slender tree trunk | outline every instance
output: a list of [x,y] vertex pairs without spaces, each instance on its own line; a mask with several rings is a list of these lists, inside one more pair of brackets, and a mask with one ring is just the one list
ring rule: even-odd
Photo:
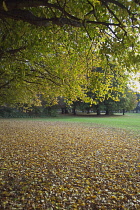
[[96,107],[96,112],[99,117],[100,114],[100,109],[98,104]]
[[75,106],[72,111],[74,115],[76,115],[76,111]]
[[87,109],[87,114],[91,113],[90,112],[90,109]]
[[65,114],[68,114],[69,112],[67,108],[65,108]]
[[98,116],[102,113],[100,113],[100,110],[101,109],[97,108],[97,114]]
[[64,114],[64,108],[61,108],[61,114]]
[[106,115],[109,115],[109,111],[110,110],[106,109]]

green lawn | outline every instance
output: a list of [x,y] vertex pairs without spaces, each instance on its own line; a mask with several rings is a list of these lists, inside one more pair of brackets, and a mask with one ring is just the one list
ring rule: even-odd
[[[61,115],[57,117],[47,118],[40,118],[44,121],[58,121],[69,122],[84,123],[89,124],[87,123],[92,123],[97,124],[101,126],[104,126],[116,128],[128,129],[134,131],[140,131],[140,113],[126,113],[124,116],[119,114],[117,114],[113,116],[99,116],[101,117],[93,116],[68,116],[70,115],[64,116]],[[39,119],[37,118],[33,120],[41,120]]]

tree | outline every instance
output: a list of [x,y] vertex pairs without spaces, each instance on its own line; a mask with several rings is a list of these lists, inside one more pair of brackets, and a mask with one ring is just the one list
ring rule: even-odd
[[125,96],[120,97],[120,101],[116,103],[118,104],[117,105],[118,109],[122,109],[123,111],[123,116],[125,113],[125,111],[130,111],[135,109],[137,105],[138,101],[137,102],[137,97],[135,93],[136,92],[134,92],[131,90],[127,88],[125,91]]
[[67,105],[67,104],[64,99],[63,97],[58,97],[58,108],[62,109],[61,110],[61,114],[68,114],[69,112]]
[[115,111],[122,111],[124,116],[125,112],[126,111],[130,111],[135,109],[137,104],[137,98],[135,92],[134,92],[131,90],[127,88],[125,88],[123,95],[122,93],[118,93],[118,98],[117,100],[113,100],[112,98],[107,99],[103,101],[105,112],[106,110],[106,115],[110,115],[111,114]]
[[[46,0],[42,1],[38,0],[32,1],[23,0],[19,1],[13,0],[0,0],[0,38],[1,42],[0,51],[0,60],[1,64],[0,71],[0,103],[34,103],[39,101],[39,95],[42,94],[46,100],[55,103],[57,96],[62,96],[72,101],[80,98],[86,102],[86,89],[89,85],[88,79],[93,67],[101,66],[104,70],[104,74],[108,74],[108,71],[113,71],[107,67],[110,62],[120,67],[116,69],[116,77],[127,71],[136,71],[139,59],[139,43],[138,34],[139,30],[138,26],[139,18],[139,1],[135,0],[118,1],[114,0],[78,0],[74,2],[72,0],[68,1],[64,0]],[[102,83],[98,83],[94,89],[98,90],[99,96],[106,94],[102,89]],[[99,75],[95,75],[95,83],[98,79]],[[108,80],[105,81],[107,86]]]
[[140,111],[140,93],[135,94],[137,95],[137,105],[135,111],[136,109],[136,113],[139,113]]

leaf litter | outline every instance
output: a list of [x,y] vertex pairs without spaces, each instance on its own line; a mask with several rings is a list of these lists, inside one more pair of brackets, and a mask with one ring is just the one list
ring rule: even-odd
[[1,120],[0,125],[0,209],[12,210],[17,209],[36,209],[55,210],[59,209],[82,210],[99,209],[103,210],[116,209],[120,210],[127,209],[131,210],[139,209],[140,203],[140,183],[139,170],[140,166],[139,161],[139,144],[140,136],[137,134],[129,133],[124,130],[118,129],[105,128],[94,125],[85,126],[83,123],[75,123],[53,122],[18,120]]

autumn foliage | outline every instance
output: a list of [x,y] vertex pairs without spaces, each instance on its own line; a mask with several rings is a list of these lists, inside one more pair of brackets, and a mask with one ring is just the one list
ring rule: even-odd
[[75,210],[102,209],[138,209],[139,205],[139,172],[138,157],[139,153],[138,148],[139,134],[128,133],[124,130],[98,127],[95,125],[85,125],[81,123],[68,123],[19,120],[1,120],[0,139],[1,144],[0,149],[0,209],[28,209],[43,209],[47,210],[60,209],[62,210],[67,209]]

